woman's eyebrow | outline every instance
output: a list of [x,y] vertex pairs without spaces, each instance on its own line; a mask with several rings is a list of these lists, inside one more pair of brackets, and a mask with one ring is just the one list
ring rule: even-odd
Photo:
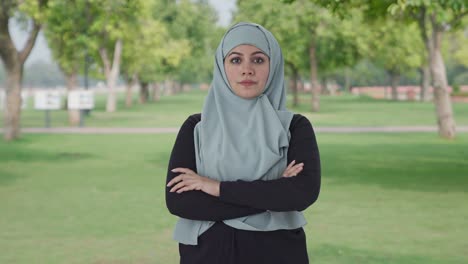
[[230,53],[226,56],[236,55],[243,56],[243,54],[238,52],[233,51],[233,52]]
[[[234,52],[230,52],[227,56],[236,55],[240,56],[244,56],[244,54],[239,52],[233,51]],[[251,52],[250,56],[257,55],[257,54],[261,54],[268,57],[268,55],[267,55],[262,51],[256,51],[252,53]]]
[[264,55],[268,57],[263,51],[255,51],[257,52],[253,52],[251,55],[251,56],[254,55],[260,54]]

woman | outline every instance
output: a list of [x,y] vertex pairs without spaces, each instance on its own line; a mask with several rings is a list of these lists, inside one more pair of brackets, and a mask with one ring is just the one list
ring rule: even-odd
[[302,228],[306,223],[301,212],[317,200],[320,188],[320,161],[315,136],[310,122],[303,116],[289,112],[285,107],[286,95],[284,84],[284,63],[279,45],[271,33],[259,25],[248,23],[239,23],[230,28],[224,36],[216,50],[213,81],[201,114],[191,115],[181,127],[171,154],[167,179],[166,201],[169,211],[179,217],[173,237],[179,242],[180,263],[229,263],[235,264],[264,263],[280,263],[297,264],[308,263],[305,234]]

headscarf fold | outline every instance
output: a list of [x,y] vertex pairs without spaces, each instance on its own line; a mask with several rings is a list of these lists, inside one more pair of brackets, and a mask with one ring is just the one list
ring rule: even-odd
[[[201,120],[195,127],[194,134],[197,174],[220,181],[237,181],[273,180],[280,178],[287,165],[287,154],[290,136],[289,129],[293,114],[286,109],[286,93],[284,85],[284,63],[280,46],[272,34],[260,25],[249,23],[239,23],[227,30],[216,51],[212,85],[204,103]],[[253,45],[263,51],[269,58],[270,63],[269,74],[264,90],[258,97],[251,99],[245,99],[236,95],[229,84],[224,67],[224,59],[232,49],[243,44]],[[282,229],[293,229],[301,227],[306,223],[302,213],[297,211],[285,212],[266,211],[262,213],[234,219],[224,220],[225,224],[237,229],[257,231],[270,231]],[[196,245],[200,235],[211,227],[215,223],[210,221],[202,221],[179,218],[175,228],[174,237],[178,242],[190,245]]]

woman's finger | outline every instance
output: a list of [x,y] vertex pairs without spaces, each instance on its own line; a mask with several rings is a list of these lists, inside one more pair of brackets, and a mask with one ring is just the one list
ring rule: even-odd
[[290,171],[295,171],[299,169],[302,169],[303,167],[303,163],[299,163],[301,164],[297,164],[293,167],[292,167]]
[[295,163],[295,160],[294,160],[287,166],[286,170],[290,169]]
[[178,190],[177,189],[177,193],[179,193],[179,194],[186,191],[191,191],[195,189],[193,186],[186,186],[182,188]]
[[296,176],[304,169],[300,168],[298,169],[297,169],[293,172],[294,176]]
[[[286,168],[285,173],[284,171],[283,176],[290,176],[295,173],[298,173],[296,172],[298,168],[302,168],[303,167],[303,163],[298,163],[300,164],[297,164],[293,166]],[[289,164],[292,165],[292,164],[293,163]],[[294,160],[293,162],[295,162]]]
[[181,174],[172,179],[167,185],[169,187],[174,184],[182,180],[182,178],[179,178],[185,175],[185,177],[188,176],[196,174],[195,172],[189,169],[185,168],[175,168],[171,170],[172,172],[177,173],[177,172],[181,173]]
[[175,177],[170,181],[169,182],[167,185],[169,187],[173,185],[178,182],[182,181],[184,174],[181,174]]
[[174,172],[178,172],[186,174],[191,174],[195,173],[191,170],[187,168],[175,168],[170,171]]
[[303,165],[297,165],[299,166],[296,166],[291,170],[295,173],[297,173],[303,170]]
[[293,168],[296,161],[294,159],[287,167],[285,170],[285,172],[288,171],[292,170],[290,169]]
[[171,192],[173,192],[181,188],[190,184],[189,181],[184,179],[185,180],[183,180],[178,183],[173,187],[172,188],[170,191]]
[[293,175],[294,172],[291,170],[289,170],[283,174],[283,176],[288,177],[294,176]]
[[171,188],[170,192],[174,192],[181,188],[185,186],[185,183],[183,182],[181,182],[179,183],[172,188]]
[[303,169],[304,165],[303,163],[299,163],[286,170],[283,175],[285,177],[290,177],[297,176]]

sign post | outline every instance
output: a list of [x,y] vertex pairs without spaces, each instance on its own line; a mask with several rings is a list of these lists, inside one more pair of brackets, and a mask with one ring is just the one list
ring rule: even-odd
[[94,95],[92,91],[88,90],[76,90],[74,91],[70,91],[68,94],[68,109],[71,109],[80,110],[80,127],[84,127],[84,114],[85,110],[90,110],[94,108]]
[[35,92],[34,101],[34,108],[38,110],[45,110],[45,127],[50,128],[51,124],[50,110],[59,110],[61,107],[61,97],[59,92],[57,91],[37,91]]
[[[0,89],[0,111],[4,111],[7,106],[7,100],[6,91]],[[26,92],[22,91],[21,94],[21,109],[26,109],[27,107],[27,103],[28,97]]]

